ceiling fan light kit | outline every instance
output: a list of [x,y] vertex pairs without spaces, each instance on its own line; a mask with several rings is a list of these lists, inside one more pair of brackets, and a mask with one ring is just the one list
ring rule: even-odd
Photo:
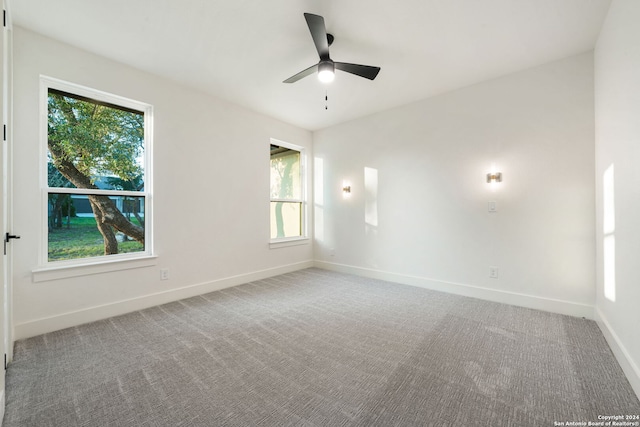
[[332,60],[327,60],[325,61],[321,61],[318,65],[318,78],[321,82],[325,83],[329,83],[333,81],[335,77],[335,66]]
[[317,71],[319,80],[324,83],[328,83],[334,80],[336,69],[372,80],[375,79],[380,70],[380,67],[356,64],[338,62],[334,62],[329,55],[329,47],[332,43],[334,39],[333,35],[327,33],[323,17],[321,16],[308,13],[304,13],[305,18],[310,32],[320,58],[318,63],[292,76],[284,81],[284,83],[293,83]]

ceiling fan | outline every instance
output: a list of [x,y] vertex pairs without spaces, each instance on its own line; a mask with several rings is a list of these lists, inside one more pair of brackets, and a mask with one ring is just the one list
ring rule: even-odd
[[312,37],[320,58],[318,63],[294,75],[283,81],[283,83],[293,83],[317,71],[319,80],[325,83],[333,81],[334,77],[335,69],[347,72],[370,80],[374,80],[380,71],[380,67],[339,62],[335,62],[330,58],[329,51],[329,47],[332,43],[334,39],[333,35],[327,33],[323,17],[318,15],[308,13],[304,13],[305,18]]

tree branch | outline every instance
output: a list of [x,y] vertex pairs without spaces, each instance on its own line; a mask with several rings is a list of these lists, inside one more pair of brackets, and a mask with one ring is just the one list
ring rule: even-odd
[[[104,223],[109,225],[143,244],[145,239],[143,228],[132,223],[118,210],[114,202],[109,197],[105,196],[90,195],[89,200],[101,211],[101,217],[96,217],[96,220],[101,219]],[[91,182],[90,178],[79,171],[72,162],[64,158],[64,152],[57,146],[55,142],[50,139],[48,141],[49,149],[55,164],[60,173],[78,188],[89,189],[99,189],[96,185]]]

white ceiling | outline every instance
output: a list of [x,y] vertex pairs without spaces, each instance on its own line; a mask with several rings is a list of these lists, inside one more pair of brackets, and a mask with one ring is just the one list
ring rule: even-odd
[[[195,88],[306,129],[315,130],[465,86],[593,49],[611,0],[267,0],[9,0],[9,10],[14,24]],[[336,38],[330,49],[333,60],[379,66],[383,68],[374,82],[338,71],[334,82],[325,86],[313,75],[292,84],[283,84],[282,80],[318,62],[318,57],[303,16],[304,11],[324,16],[327,28]],[[325,89],[330,100],[325,110]]]

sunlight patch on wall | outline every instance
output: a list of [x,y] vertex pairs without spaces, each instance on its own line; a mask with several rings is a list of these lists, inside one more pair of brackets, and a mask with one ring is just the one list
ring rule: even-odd
[[603,231],[605,235],[608,234],[614,233],[615,229],[615,209],[614,186],[614,167],[612,163],[606,170],[603,175],[603,203],[604,207],[603,218]]
[[604,297],[615,303],[616,292],[615,275],[616,277],[615,254],[615,205],[614,170],[614,166],[612,163],[605,171],[603,175],[603,234],[604,232],[603,247],[604,268],[603,272],[604,280]]
[[615,235],[609,235],[604,237],[603,247],[604,253],[604,297],[615,303],[616,292],[615,283],[615,275],[616,271],[615,266]]
[[365,167],[364,170],[365,196],[365,223],[376,228],[378,225],[378,206],[377,202],[378,194],[378,170],[373,168]]
[[316,157],[314,159],[314,236],[317,241],[322,242],[324,241],[324,178],[323,159]]

